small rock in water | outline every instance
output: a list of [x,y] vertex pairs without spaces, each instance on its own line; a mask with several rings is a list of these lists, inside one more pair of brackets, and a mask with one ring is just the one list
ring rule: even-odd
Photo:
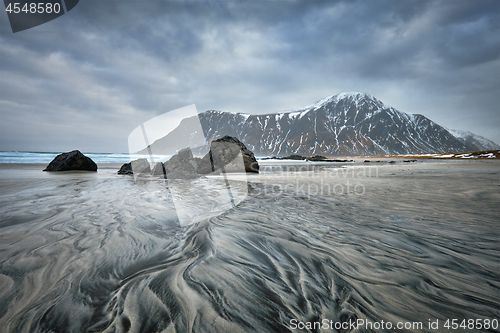
[[63,153],[55,157],[43,171],[68,171],[72,170],[81,171],[97,171],[97,166],[95,162],[91,159],[83,154],[78,150],[74,150],[67,153]]

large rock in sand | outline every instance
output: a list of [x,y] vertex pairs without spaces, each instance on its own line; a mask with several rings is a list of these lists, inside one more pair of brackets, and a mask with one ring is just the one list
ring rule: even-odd
[[217,168],[225,167],[226,172],[231,172],[231,163],[241,151],[242,154],[245,171],[257,173],[259,172],[259,165],[252,151],[251,151],[240,141],[236,137],[226,136],[211,142],[211,148],[210,153],[212,157],[212,162],[216,169]]
[[94,161],[77,150],[75,150],[70,152],[61,154],[56,156],[43,171],[68,171],[72,170],[81,171],[97,171],[98,167]]
[[167,179],[192,179],[200,177],[197,172],[197,164],[195,159],[193,156],[191,149],[188,147],[181,150],[175,155],[172,156],[168,161],[164,163],[165,170]]
[[151,170],[151,174],[155,176],[164,176],[166,173],[164,165],[162,162],[156,162]]
[[[159,162],[154,165],[151,172],[149,162],[145,159],[139,159],[123,165],[118,172],[120,174],[129,174],[138,173],[151,174],[156,176],[165,175],[167,179],[194,179],[206,174],[223,170],[226,172],[259,172],[259,165],[253,153],[247,149],[245,145],[236,138],[229,136],[225,136],[211,142],[210,151],[202,158],[194,157],[190,147],[185,148],[179,151],[164,163]],[[236,157],[241,153],[242,155],[242,160]]]
[[[236,137],[224,136],[222,138],[212,141],[210,145],[210,151],[202,158],[193,157],[192,151],[189,147],[181,150],[169,160],[164,165],[166,172],[167,179],[191,179],[196,178],[202,175],[223,170],[227,173],[236,172],[259,172],[259,165],[253,153],[240,141]],[[242,160],[237,157],[241,152]]]

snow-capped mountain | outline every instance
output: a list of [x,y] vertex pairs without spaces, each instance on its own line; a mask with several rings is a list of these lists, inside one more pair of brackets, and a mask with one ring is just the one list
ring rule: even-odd
[[447,129],[448,131],[463,143],[469,145],[477,147],[476,151],[491,150],[500,149],[500,145],[496,144],[496,143],[488,139],[470,132],[468,131],[464,131],[451,129]]
[[[458,152],[480,150],[474,142],[460,139],[451,134],[447,129],[418,114],[412,115],[398,111],[370,95],[363,93],[342,93],[324,99],[304,108],[286,112],[255,115],[208,110],[198,115],[205,135],[208,141],[227,135],[235,136],[257,155],[288,155],[292,154],[313,155],[362,155]],[[169,150],[178,149],[173,143],[183,142],[182,137],[187,144],[190,140],[188,127],[192,120],[185,119],[175,130],[151,145],[155,152],[173,153]]]

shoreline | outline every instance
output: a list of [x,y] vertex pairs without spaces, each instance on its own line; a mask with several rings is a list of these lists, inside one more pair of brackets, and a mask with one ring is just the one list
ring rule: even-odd
[[[21,321],[34,328],[48,323],[70,323],[84,332],[89,326],[105,323],[110,328],[124,311],[133,325],[141,325],[143,320],[156,325],[163,323],[164,315],[142,317],[143,311],[155,314],[167,304],[187,304],[179,315],[184,319],[190,313],[212,316],[207,310],[219,303],[203,290],[191,286],[213,286],[218,293],[226,295],[227,308],[250,315],[256,326],[265,315],[261,309],[292,313],[299,301],[315,290],[314,299],[327,305],[325,316],[334,320],[339,313],[348,313],[354,318],[378,318],[388,321],[395,316],[413,322],[470,316],[496,315],[500,300],[495,293],[495,271],[498,247],[499,181],[500,162],[496,160],[424,160],[405,164],[403,159],[386,159],[384,163],[364,163],[362,157],[353,163],[270,163],[278,167],[268,173],[230,175],[235,189],[248,189],[248,194],[236,207],[223,206],[221,179],[199,179],[176,193],[175,188],[151,177],[137,181],[131,176],[117,174],[118,163],[101,163],[97,172],[43,172],[44,163],[20,164],[0,164],[0,209],[2,213],[0,240],[1,260],[0,282],[5,286],[2,300],[9,309],[0,319],[0,324],[13,332]],[[189,211],[211,215],[193,224],[182,224],[178,216]],[[359,295],[370,302],[366,309],[360,312],[350,295]],[[315,169],[291,172],[278,168],[292,165]],[[311,289],[293,288],[300,277],[310,283]],[[278,331],[291,321],[286,318],[275,323]],[[337,302],[330,303],[332,296],[345,298],[340,309]],[[271,293],[284,302],[275,302],[262,296]],[[305,323],[310,317],[306,314],[292,317]],[[400,307],[403,302],[420,311],[415,312]],[[259,332],[267,332],[267,326],[258,326]],[[115,304],[123,304],[125,308],[116,310]],[[242,181],[248,181],[247,186],[237,187]],[[33,319],[24,319],[27,313],[33,314]]]
[[[361,166],[378,165],[380,166],[390,164],[402,165],[406,166],[418,164],[433,164],[441,162],[457,164],[464,163],[462,164],[500,163],[498,159],[494,158],[490,159],[484,158],[479,159],[441,158],[423,158],[412,161],[407,157],[398,156],[394,157],[383,156],[383,157],[376,156],[362,157],[358,156],[356,157],[347,157],[353,161],[351,162],[310,161],[290,160],[259,160],[259,164],[264,166],[269,165],[302,165],[335,166]],[[38,170],[42,172],[49,163],[0,163],[0,170]],[[98,167],[97,173],[101,170],[119,170],[123,163],[97,163]],[[67,173],[95,173],[88,171],[78,171],[51,172],[43,172],[48,174]]]

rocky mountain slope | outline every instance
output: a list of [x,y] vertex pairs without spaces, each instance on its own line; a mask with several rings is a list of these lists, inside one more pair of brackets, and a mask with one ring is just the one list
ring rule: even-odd
[[[208,141],[227,135],[238,137],[245,145],[257,155],[288,155],[292,154],[313,155],[331,155],[335,156],[424,153],[461,152],[488,149],[478,140],[470,140],[457,137],[445,128],[439,125],[422,115],[410,115],[386,105],[374,97],[364,93],[342,93],[327,98],[307,107],[287,112],[255,115],[232,113],[211,110],[198,114],[201,126]],[[174,143],[185,137],[185,142],[190,142],[189,128],[194,119],[183,119],[176,129],[164,137],[154,142],[151,146],[157,152],[168,153],[175,148]]]

